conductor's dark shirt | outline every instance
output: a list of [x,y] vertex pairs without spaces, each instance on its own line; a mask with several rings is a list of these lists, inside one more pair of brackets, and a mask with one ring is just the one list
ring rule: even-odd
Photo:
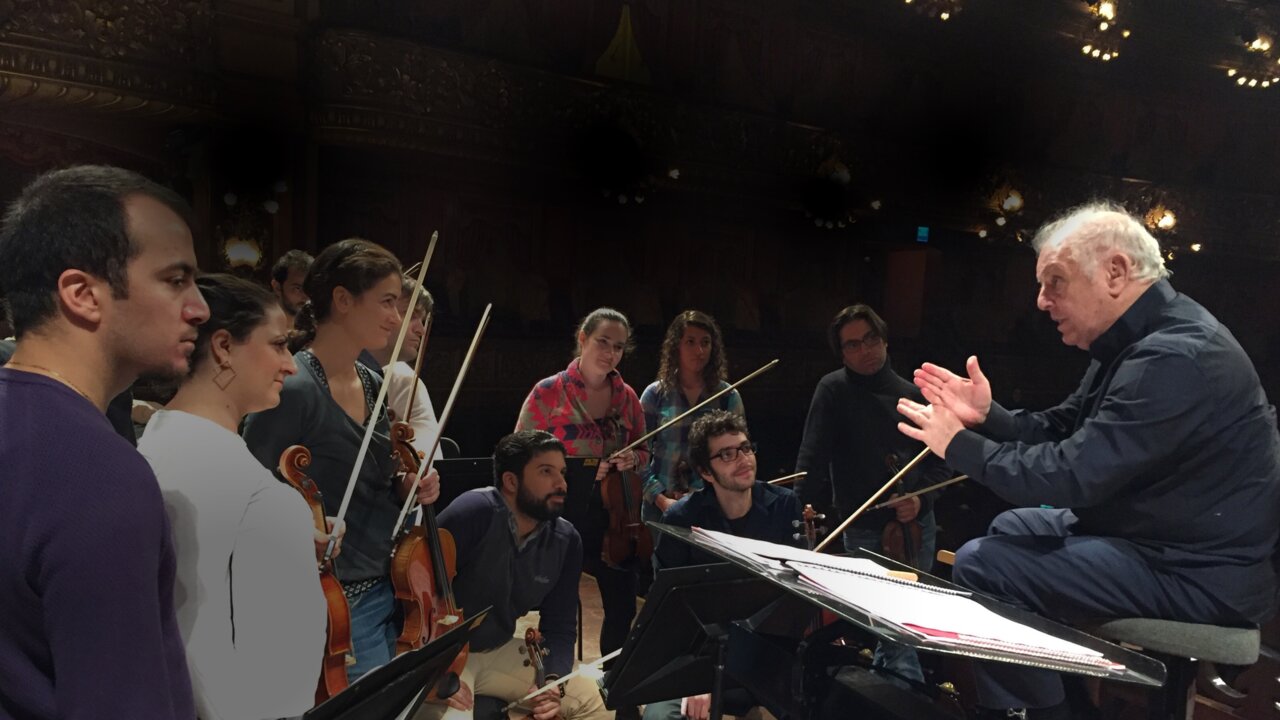
[[1274,407],[1269,404],[1252,363],[1231,333],[1208,311],[1163,280],[1154,284],[1088,349],[1093,359],[1076,391],[1061,404],[1043,412],[1008,411],[994,404],[984,426],[957,434],[946,451],[947,464],[977,480],[1008,501],[1025,506],[1048,505],[1072,509],[1079,519],[1074,533],[1122,538],[1131,542],[1152,565],[1212,594],[1247,622],[1262,622],[1270,612],[1277,582],[1270,562],[1280,530],[1280,447]]

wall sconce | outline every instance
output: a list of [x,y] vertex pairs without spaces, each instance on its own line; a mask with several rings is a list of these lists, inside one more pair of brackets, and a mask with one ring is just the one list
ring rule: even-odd
[[223,242],[223,254],[229,269],[241,267],[251,270],[255,270],[259,268],[262,262],[263,255],[262,248],[256,240],[250,238],[230,237]]
[[1158,204],[1149,210],[1144,219],[1147,226],[1150,230],[1172,231],[1177,223],[1177,218],[1174,212],[1162,204]]

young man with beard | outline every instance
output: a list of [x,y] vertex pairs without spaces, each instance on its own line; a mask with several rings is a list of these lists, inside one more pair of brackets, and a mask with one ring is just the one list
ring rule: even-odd
[[278,297],[291,323],[308,297],[303,288],[303,282],[314,260],[312,256],[304,251],[295,249],[287,252],[274,263],[271,273],[271,289]]
[[127,170],[82,165],[48,173],[33,181],[9,208],[0,231],[0,285],[8,302],[17,344],[0,378],[0,578],[0,716],[23,718],[86,717],[190,719],[196,715],[174,600],[175,557],[170,528],[155,475],[133,446],[113,430],[105,415],[109,402],[143,374],[185,375],[199,325],[210,311],[194,282],[196,262],[185,202],[171,191]]
[[[705,482],[705,487],[686,496],[668,508],[663,517],[663,523],[680,527],[696,527],[779,544],[798,545],[795,522],[801,520],[801,507],[795,494],[787,488],[773,486],[756,480],[755,444],[751,441],[746,422],[741,416],[727,411],[715,410],[699,418],[691,427],[688,439],[690,462]],[[645,706],[645,720],[676,720],[683,717],[693,720],[704,720],[709,717],[710,694],[653,703]],[[655,568],[660,569],[718,562],[716,558],[679,540],[664,535],[659,537],[655,553]],[[755,704],[748,691],[730,691],[726,700],[735,705]]]
[[[423,705],[418,720],[432,718],[495,717],[503,706],[533,690],[533,669],[524,666],[523,637],[513,637],[517,620],[536,606],[540,612],[539,628],[548,654],[544,662],[550,679],[564,675],[572,669],[582,548],[579,534],[568,521],[560,518],[567,490],[565,446],[549,432],[525,429],[504,437],[497,444],[493,456],[495,487],[467,491],[440,513],[439,526],[451,532],[456,543],[457,573],[452,586],[460,608],[476,610],[492,607],[484,623],[471,638],[469,659],[461,675],[462,688],[445,703]],[[535,720],[571,719],[604,720],[612,717],[593,682],[579,676],[565,684],[563,698],[558,690],[545,692],[527,703]]]

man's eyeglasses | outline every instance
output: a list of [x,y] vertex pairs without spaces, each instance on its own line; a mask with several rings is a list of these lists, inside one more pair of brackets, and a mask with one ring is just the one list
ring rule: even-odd
[[741,453],[751,457],[756,453],[757,447],[756,443],[752,442],[748,442],[738,446],[728,447],[712,454],[712,457],[720,459],[723,463],[732,463],[736,461]]
[[854,352],[863,348],[870,349],[874,349],[880,346],[883,340],[879,335],[871,334],[859,339],[854,339],[843,342],[840,347],[843,351],[850,352]]

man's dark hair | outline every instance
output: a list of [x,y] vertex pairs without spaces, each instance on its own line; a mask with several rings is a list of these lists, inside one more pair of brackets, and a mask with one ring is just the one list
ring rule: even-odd
[[505,472],[512,472],[519,478],[523,478],[523,470],[535,455],[548,451],[558,451],[567,456],[565,445],[551,433],[541,430],[521,430],[508,435],[499,440],[493,453],[494,483],[495,487],[502,488],[502,477]]
[[830,347],[837,358],[843,358],[840,339],[840,332],[845,325],[858,320],[862,320],[868,323],[876,337],[887,340],[887,324],[870,306],[863,304],[856,304],[844,308],[838,312],[829,325],[827,334]]
[[107,281],[115,298],[127,297],[126,265],[140,250],[128,234],[124,200],[133,195],[147,195],[166,205],[190,225],[190,207],[177,193],[129,170],[108,166],[83,165],[47,172],[28,185],[6,211],[0,233],[0,292],[6,296],[11,327],[18,338],[52,318],[57,310],[56,293],[58,277],[68,269],[77,269]]
[[291,271],[300,270],[305,274],[310,268],[314,260],[313,256],[302,250],[294,249],[288,251],[275,262],[271,271],[271,278],[282,287]]
[[711,472],[709,444],[712,438],[729,433],[741,433],[750,441],[750,434],[745,419],[738,414],[723,410],[712,410],[697,419],[691,427],[688,440],[690,462],[697,471]]

